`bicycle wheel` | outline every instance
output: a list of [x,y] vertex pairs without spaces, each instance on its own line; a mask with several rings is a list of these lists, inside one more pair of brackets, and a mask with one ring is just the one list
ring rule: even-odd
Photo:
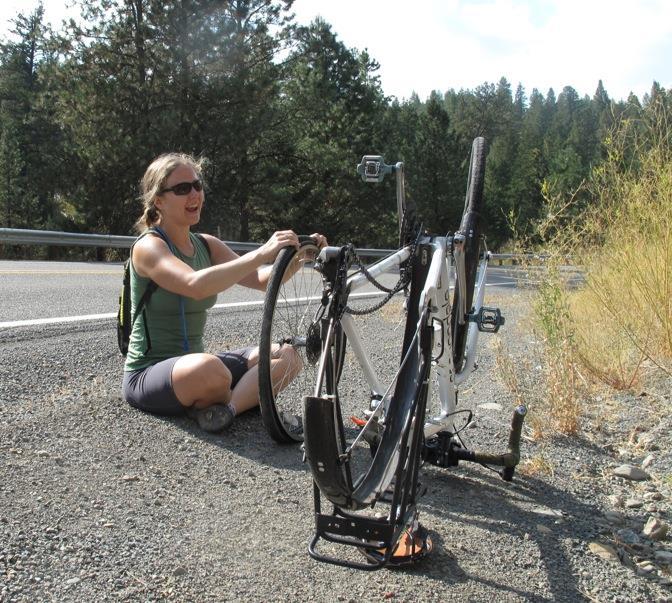
[[312,393],[321,348],[320,325],[314,318],[321,307],[322,289],[321,275],[311,268],[319,253],[319,249],[309,237],[300,237],[301,245],[299,249],[289,247],[281,250],[275,261],[265,297],[260,340],[259,375],[260,406],[263,424],[271,437],[281,444],[303,441],[302,411],[301,406],[303,396]]
[[484,137],[478,137],[473,141],[471,153],[464,210],[458,234],[464,235],[465,239],[464,249],[466,281],[465,290],[461,291],[456,281],[451,314],[452,333],[453,343],[453,361],[456,372],[460,371],[463,365],[469,323],[465,316],[458,316],[459,300],[462,295],[466,302],[465,306],[467,314],[471,311],[477,270],[478,266],[481,234],[481,213],[483,205],[483,195],[485,171],[486,146]]

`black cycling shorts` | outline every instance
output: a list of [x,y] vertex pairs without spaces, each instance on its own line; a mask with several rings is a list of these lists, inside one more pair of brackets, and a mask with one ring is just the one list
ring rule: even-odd
[[[122,384],[122,396],[130,405],[139,409],[156,414],[165,415],[183,415],[187,409],[180,403],[175,394],[172,385],[172,370],[174,365],[180,357],[174,357],[135,371],[125,372]],[[218,352],[214,354],[222,361],[232,374],[232,380],[231,389],[233,390],[242,377],[248,371],[248,360],[254,346],[225,352]]]

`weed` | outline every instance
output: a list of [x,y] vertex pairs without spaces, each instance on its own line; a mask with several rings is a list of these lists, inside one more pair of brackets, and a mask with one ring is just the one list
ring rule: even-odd
[[554,474],[554,468],[553,464],[546,456],[543,450],[533,456],[521,462],[518,469],[519,473],[526,476],[536,476],[543,475],[552,477]]
[[534,441],[539,441],[544,437],[546,430],[548,410],[542,399],[534,397],[529,386],[525,382],[524,375],[530,375],[532,371],[528,363],[520,363],[520,359],[514,359],[512,355],[506,352],[501,340],[497,340],[495,344],[495,361],[498,373],[505,386],[514,398],[512,406],[525,405],[529,411],[525,424],[526,430],[529,430],[529,437]]
[[[544,219],[537,224],[536,235],[550,255],[546,280],[539,288],[534,308],[538,327],[546,345],[546,374],[547,393],[557,428],[564,433],[572,433],[579,429],[582,398],[591,379],[613,388],[631,390],[642,385],[646,368],[652,367],[663,374],[672,375],[672,144],[672,130],[668,127],[669,109],[653,101],[634,119],[623,120],[606,141],[607,160],[594,171],[590,179],[570,199],[553,198],[545,188],[547,206]],[[568,254],[584,270],[584,284],[578,288],[568,287],[563,269]]]

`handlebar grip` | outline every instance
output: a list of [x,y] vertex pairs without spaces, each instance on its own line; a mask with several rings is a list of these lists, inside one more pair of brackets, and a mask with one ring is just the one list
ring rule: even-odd
[[502,472],[502,478],[506,481],[511,481],[520,458],[520,441],[524,419],[527,413],[527,406],[520,404],[515,410],[513,415],[509,437],[508,448],[508,452],[514,462],[511,466],[506,466]]

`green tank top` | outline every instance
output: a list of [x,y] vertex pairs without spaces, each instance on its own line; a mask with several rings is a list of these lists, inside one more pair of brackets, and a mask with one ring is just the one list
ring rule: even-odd
[[[159,287],[155,290],[145,308],[145,312],[139,314],[133,325],[124,370],[133,371],[141,369],[166,359],[194,352],[203,352],[203,335],[206,318],[206,310],[214,305],[217,299],[216,295],[200,300],[184,297],[184,308],[189,349],[187,353],[183,348],[184,341],[180,308],[180,296]],[[207,247],[191,232],[190,238],[195,250],[194,256],[190,257],[183,254],[175,247],[175,256],[195,270],[203,269],[212,265]],[[135,313],[135,308],[145,291],[151,279],[137,275],[131,260],[130,264],[132,317]],[[145,324],[145,317],[152,347],[146,355],[147,343]],[[145,232],[139,238],[149,233]]]

